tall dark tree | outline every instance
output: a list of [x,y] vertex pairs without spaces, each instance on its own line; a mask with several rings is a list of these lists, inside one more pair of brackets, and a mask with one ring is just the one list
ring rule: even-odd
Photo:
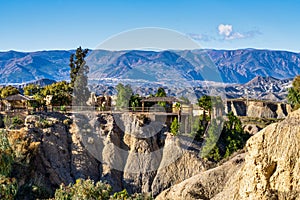
[[[201,120],[201,123],[203,127],[206,127],[208,125],[208,121],[209,121],[211,117],[212,103],[212,97],[205,95],[203,96],[202,97],[198,99],[198,106],[202,108],[203,110],[203,116]],[[207,117],[206,112],[208,112],[208,116]]]
[[89,68],[86,64],[85,57],[87,56],[88,50],[89,49],[84,49],[84,50],[81,47],[77,48],[76,53],[71,55],[70,58],[70,77],[71,81],[70,84],[71,91],[73,94],[73,104],[83,106],[85,106],[90,96],[90,92],[88,88],[88,78],[87,76],[89,72]]

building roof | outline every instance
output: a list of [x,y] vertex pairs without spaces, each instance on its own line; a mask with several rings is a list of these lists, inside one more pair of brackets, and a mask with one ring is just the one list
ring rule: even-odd
[[33,99],[28,97],[20,94],[14,94],[16,95],[11,95],[5,98],[4,100],[13,101],[22,101],[20,100],[31,101],[35,99]]
[[150,98],[142,99],[141,102],[180,102],[177,98],[173,97],[148,97]]

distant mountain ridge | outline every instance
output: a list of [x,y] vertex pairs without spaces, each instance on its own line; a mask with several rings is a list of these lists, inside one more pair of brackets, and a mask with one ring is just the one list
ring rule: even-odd
[[[186,80],[207,80],[212,78],[212,81],[218,81],[228,83],[245,83],[251,80],[257,76],[266,77],[273,77],[279,79],[286,79],[294,77],[300,73],[300,54],[291,52],[267,50],[245,49],[239,50],[202,50],[162,51],[158,52],[152,51],[140,51],[136,50],[128,51],[116,51],[94,50],[90,52],[87,61],[90,67],[90,78],[96,79],[107,78],[144,79],[147,81],[158,81],[170,79],[170,75],[172,74],[171,78],[175,80],[182,76]],[[67,51],[63,50],[56,50],[52,51],[24,52],[9,51],[7,52],[0,52],[0,83],[19,83],[37,80],[44,78],[51,79],[56,81],[69,79],[69,59],[74,50]],[[216,68],[220,75],[219,79],[214,80]]]
[[[168,96],[186,97],[193,101],[198,100],[193,98],[194,93],[198,99],[200,97],[203,95],[220,95],[229,99],[244,98],[263,100],[278,102],[286,102],[286,98],[288,93],[288,88],[290,88],[292,84],[293,79],[276,79],[272,77],[264,77],[258,76],[244,84],[225,84],[221,83],[213,82],[207,85],[205,83],[199,82],[193,85],[187,87],[183,86],[167,85],[152,83],[142,85],[138,85],[135,81],[133,87],[134,92],[142,96],[147,96],[155,93],[157,88],[163,87],[167,93]],[[91,84],[90,87],[92,91],[99,95],[105,94],[108,95],[113,95],[117,93],[115,88],[116,82],[115,84],[104,82],[96,84]],[[131,84],[127,82],[126,84]]]
[[13,51],[6,52],[0,52],[0,83],[20,83],[37,80],[44,78],[56,80],[62,80],[66,79],[69,75],[69,58],[72,51],[50,51],[30,52],[26,53]]

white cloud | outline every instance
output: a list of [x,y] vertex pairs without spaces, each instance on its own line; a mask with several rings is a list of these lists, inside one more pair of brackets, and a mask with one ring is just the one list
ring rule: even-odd
[[207,42],[210,41],[215,40],[215,38],[211,36],[205,34],[189,33],[186,35],[197,41],[203,41]]
[[233,30],[233,26],[229,24],[220,24],[218,27],[219,34],[221,37],[222,35],[224,40],[230,40],[241,39],[252,38],[257,35],[260,34],[262,34],[258,31],[250,31],[242,33],[241,32],[237,32]]
[[219,37],[217,37],[215,33],[211,35],[206,34],[192,33],[187,33],[186,35],[196,41],[206,42],[217,41],[231,40],[244,39],[254,38],[257,35],[263,34],[260,31],[256,30],[252,30],[244,32],[238,32],[233,30],[233,25],[227,24],[221,24],[219,25],[218,26],[218,31]]
[[229,37],[232,33],[233,29],[232,25],[228,25],[220,24],[218,27],[219,33],[220,35],[224,35],[225,37]]
[[246,35],[243,34],[238,32],[235,32],[230,35],[225,37],[226,40],[228,40],[241,39],[246,38]]

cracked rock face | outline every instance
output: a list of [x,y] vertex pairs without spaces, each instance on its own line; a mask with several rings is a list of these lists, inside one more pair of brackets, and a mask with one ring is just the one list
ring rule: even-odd
[[35,176],[39,177],[44,184],[49,188],[56,188],[62,183],[67,184],[75,182],[76,179],[81,178],[87,178],[89,177],[95,180],[100,180],[100,163],[92,156],[89,153],[82,145],[77,134],[71,134],[67,126],[62,123],[66,118],[63,114],[56,114],[52,116],[49,114],[47,115],[32,115],[27,117],[25,121],[25,125],[28,131],[29,136],[32,137],[34,141],[40,142],[38,152],[33,159],[33,163]]
[[33,163],[35,173],[47,187],[54,189],[58,187],[61,183],[67,184],[72,183],[79,178],[90,178],[96,181],[102,180],[107,182],[112,185],[114,191],[120,191],[126,188],[129,193],[141,192],[156,195],[172,185],[180,182],[195,175],[204,170],[204,161],[198,156],[200,151],[199,144],[194,144],[186,138],[182,137],[175,137],[168,133],[166,127],[160,127],[152,123],[151,119],[145,119],[135,115],[125,114],[116,117],[110,114],[103,114],[96,116],[87,116],[79,115],[73,118],[73,122],[77,120],[81,123],[81,127],[74,123],[69,126],[65,124],[66,116],[58,113],[43,114],[27,116],[25,125],[30,136],[36,141],[41,143],[37,154],[34,158]]
[[251,138],[247,143],[247,148],[248,152],[246,158],[245,164],[238,173],[236,177],[229,181],[226,185],[225,190],[215,199],[221,199],[222,196],[234,197],[234,199],[296,199],[300,198],[300,117],[300,110],[297,110],[289,115],[284,121],[270,125]]
[[244,153],[236,156],[222,165],[218,167],[202,172],[173,186],[159,194],[156,199],[159,200],[172,199],[172,200],[195,199],[205,199],[205,200],[213,198],[217,194],[222,191],[224,186],[231,176],[235,174],[238,169],[240,169],[244,162]]
[[217,200],[230,199],[234,199],[238,200],[243,199],[300,199],[300,109],[289,115],[286,119],[281,122],[272,124],[268,126],[249,139],[246,146],[245,160],[235,157],[216,168],[208,170],[169,188],[160,194],[156,199],[213,199]]

